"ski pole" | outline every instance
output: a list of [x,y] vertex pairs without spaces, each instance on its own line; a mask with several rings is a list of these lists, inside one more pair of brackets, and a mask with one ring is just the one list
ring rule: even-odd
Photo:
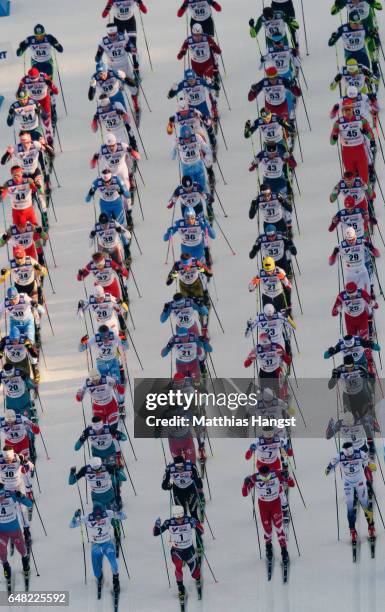
[[[52,170],[55,177],[57,183],[57,187],[60,188],[61,188],[61,185],[58,178],[56,171],[55,166],[52,161]],[[56,214],[55,217],[56,219]],[[51,197],[51,194],[50,195]]]
[[164,543],[163,538],[163,534],[161,530],[160,531],[161,542],[163,553],[164,559],[167,575],[168,580],[169,588],[171,588],[171,585],[169,572],[166,555]]
[[148,43],[144,26],[143,19],[140,11],[139,13],[140,19],[142,27],[144,38],[148,56],[149,62],[151,69],[151,71],[153,71],[153,67],[150,54]]
[[140,292],[139,288],[134,275],[132,267],[130,267],[130,269],[131,275],[135,285],[136,289],[138,293],[138,297],[141,298],[142,298],[142,296]]
[[143,255],[143,253],[140,246],[135,232],[133,228],[131,231],[131,232],[134,237],[136,243],[139,251],[140,255]]
[[[132,451],[135,461],[137,461],[137,457],[131,440],[130,433],[129,435],[124,419],[123,421],[127,435]],[[120,444],[118,442],[118,445],[121,451],[124,462],[126,465],[126,461]]]
[[50,237],[48,237],[48,241],[50,248],[51,253],[55,269],[57,266],[56,261],[55,259],[53,250],[51,241]]
[[165,451],[163,440],[163,439],[161,436],[160,438],[162,449],[165,465],[167,468],[167,461]]
[[301,314],[303,314],[303,311],[301,302],[298,289],[296,278],[294,271],[293,272],[293,277],[296,290],[298,301],[300,308]]
[[253,488],[253,496],[252,494],[251,499],[253,510],[253,517],[254,517],[257,534],[257,536],[259,552],[260,559],[262,559],[261,547],[260,540],[258,522],[256,514],[255,505],[255,488]]
[[218,166],[218,168],[221,175],[222,179],[224,183],[224,185],[227,185],[227,183],[223,174],[221,166],[217,158],[215,162]]
[[33,551],[32,544],[30,544],[30,550],[33,561],[35,568],[37,578],[38,577],[40,577],[40,574],[39,574],[35,558]]
[[376,503],[377,507],[381,520],[382,524],[385,530],[385,525],[381,511],[379,506],[375,492],[373,486],[371,486],[374,499]]
[[294,537],[295,537],[296,547],[297,547],[298,555],[301,556],[299,547],[296,533],[294,524],[291,510],[290,505],[287,498],[288,509],[289,511],[290,520],[292,525]]
[[228,150],[227,142],[226,141],[223,130],[221,121],[218,115],[218,122],[220,129],[223,140],[224,141],[225,149]]
[[207,515],[205,508],[205,503],[201,501],[196,484],[194,481],[194,485],[198,501],[203,517],[206,519],[207,523],[208,526],[212,536],[212,539],[215,540],[215,536],[214,535],[209,521]]
[[305,39],[306,53],[307,57],[309,54],[307,38],[307,35],[305,19],[304,8],[303,4],[303,0],[301,0],[301,7],[302,15],[304,30]]
[[287,377],[286,379],[289,385],[291,391],[293,395],[297,405],[299,411],[305,428],[307,428],[306,422],[304,418],[304,416],[297,398],[295,394],[289,378]]
[[33,502],[36,508],[36,510],[38,514],[43,530],[46,537],[48,535],[44,525],[44,523],[41,516],[38,505],[36,501],[36,499],[34,495],[33,498]]
[[203,555],[206,562],[208,566],[215,583],[217,583],[218,582],[216,578],[208,560],[206,554],[204,550],[202,550]]
[[310,132],[311,130],[311,126],[308,114],[306,105],[303,94],[301,96],[304,108],[307,121],[309,128]]
[[131,579],[128,568],[124,553],[122,545],[120,538],[119,537],[118,542],[119,546],[121,551],[124,563],[128,578]]
[[295,120],[296,131],[298,139],[299,148],[302,162],[304,161],[302,150],[301,142],[299,132],[297,121],[297,119],[295,115],[294,122]]
[[215,314],[217,318],[219,324],[223,333],[225,333],[224,329],[218,314],[212,299],[210,294],[208,294],[209,296],[210,302],[213,308]]
[[40,437],[45,451],[47,460],[50,460],[47,449],[42,432],[40,429]]
[[124,92],[125,97],[130,109],[135,125],[139,139],[143,149],[143,151],[147,160],[148,160],[147,152],[146,151],[139,128],[139,123],[137,122],[135,114],[130,102],[128,95]]
[[131,342],[133,348],[136,356],[140,365],[141,369],[143,370],[144,368],[135,345],[133,339],[129,330],[127,326],[126,330]]
[[87,584],[87,570],[86,559],[85,546],[83,528],[81,521],[80,524],[80,529],[82,541],[83,554],[84,568],[84,574],[85,584]]
[[222,86],[225,97],[228,107],[229,111],[231,111],[231,109],[227,94],[224,84],[222,76],[219,70],[218,69],[218,73]]
[[336,472],[337,471],[333,470],[334,474],[334,485],[335,495],[336,505],[337,525],[337,540],[340,541],[340,517],[338,507],[338,500],[337,485],[337,481]]
[[46,312],[49,323],[51,329],[52,335],[55,335],[54,332],[50,316],[45,297],[43,297],[43,302]]
[[302,75],[306,89],[308,89],[308,85],[305,77],[305,75],[301,64],[300,67],[300,71]]
[[219,228],[220,231],[231,252],[233,254],[231,255],[236,255],[236,254],[232,247],[223,230],[221,226],[214,215],[214,219]]
[[55,61],[60,87],[63,103],[66,115],[67,117],[68,115],[65,98],[61,78],[59,66],[57,59],[56,49],[55,51],[54,49]]
[[222,203],[218,193],[215,186],[214,187],[214,192],[217,198],[221,208],[224,214],[224,217],[228,218],[228,215],[225,210]]
[[[224,73],[227,77],[227,74],[223,57],[223,55],[221,52],[220,56],[221,62],[223,67]],[[217,30],[215,24],[214,25],[214,30],[217,41],[218,46],[221,48],[220,41],[219,43],[219,38]]]

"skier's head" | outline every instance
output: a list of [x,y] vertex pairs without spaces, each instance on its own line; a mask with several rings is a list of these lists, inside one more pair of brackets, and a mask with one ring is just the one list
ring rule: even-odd
[[100,285],[96,285],[94,291],[94,297],[97,302],[100,303],[105,299],[105,295],[104,288]]
[[44,38],[45,34],[45,29],[43,25],[41,24],[36,24],[34,28],[34,34],[37,40],[41,40]]
[[96,505],[95,505],[92,511],[92,517],[95,522],[98,522],[104,519],[104,510],[102,506],[98,504]]
[[184,73],[184,76],[187,81],[189,86],[193,86],[195,84],[196,80],[196,76],[195,72],[191,69],[187,69]]
[[188,328],[183,327],[179,327],[177,333],[179,343],[180,342],[187,342],[189,338],[189,333]]
[[106,141],[105,141],[107,146],[110,151],[114,151],[116,148],[117,144],[117,140],[115,135],[111,133],[108,133],[106,137]]
[[104,80],[107,78],[108,74],[108,70],[107,66],[103,62],[99,62],[96,66],[96,71],[99,77],[103,80]]
[[349,12],[348,20],[349,22],[349,26],[354,29],[356,29],[361,26],[361,16],[359,10],[354,9]]
[[177,100],[177,105],[178,111],[183,111],[188,110],[189,106],[186,94],[182,91],[178,93]]
[[271,425],[267,425],[262,428],[263,437],[266,438],[270,439],[274,437],[274,429]]
[[18,91],[17,95],[17,99],[20,104],[24,106],[25,105],[28,103],[29,97],[28,92],[24,89],[22,89]]
[[174,464],[176,468],[178,471],[182,471],[184,468],[184,459],[182,455],[179,455],[174,457]]
[[347,427],[352,427],[355,423],[355,419],[352,413],[350,412],[345,412],[343,416],[343,425]]
[[274,66],[270,66],[265,69],[266,74],[266,77],[274,84],[278,76],[278,72],[276,67]]
[[270,123],[272,116],[272,112],[264,107],[260,109],[260,116],[263,120],[265,124]]
[[100,375],[99,371],[95,368],[92,368],[89,373],[88,378],[92,383],[96,384],[100,379]]
[[97,269],[103,269],[105,265],[105,258],[103,254],[104,253],[99,252],[92,254],[92,259]]
[[94,471],[98,471],[102,469],[103,468],[102,461],[100,457],[92,457],[90,460],[89,464],[92,470]]
[[101,176],[103,181],[107,183],[111,181],[112,175],[110,168],[104,168],[102,171]]
[[18,245],[14,247],[13,251],[16,262],[17,265],[21,265],[25,262],[26,254],[24,247],[20,245]]
[[98,327],[98,333],[102,339],[103,340],[108,340],[109,338],[110,329],[109,328],[107,325],[104,324]]
[[349,195],[345,197],[344,201],[344,205],[346,209],[351,209],[355,208],[356,204],[356,201],[354,197],[350,195]]
[[22,181],[23,174],[23,170],[21,166],[17,165],[15,165],[11,167],[11,170],[10,170],[13,181],[17,183]]
[[348,227],[345,231],[344,237],[346,241],[349,245],[354,245],[356,242],[356,233],[353,227]]
[[271,199],[272,195],[272,191],[269,185],[268,185],[264,183],[260,185],[260,192],[264,200],[267,201]]
[[189,191],[192,189],[193,185],[193,181],[191,177],[192,176],[186,175],[182,177],[181,183],[184,189]]
[[16,288],[12,286],[8,288],[7,293],[7,297],[10,303],[12,304],[16,304],[19,302],[20,296]]
[[14,376],[15,372],[15,368],[13,364],[11,363],[7,363],[4,365],[3,372],[4,376],[7,378],[11,378]]
[[269,159],[272,159],[276,157],[277,155],[277,145],[275,142],[269,141],[265,141],[265,145],[267,154]]
[[9,424],[15,423],[16,419],[16,413],[15,411],[11,409],[7,409],[5,412],[4,416],[5,420],[6,423]]
[[348,334],[343,337],[344,343],[346,347],[351,348],[354,346],[354,342],[355,340],[353,335],[349,334]]
[[179,292],[174,294],[173,299],[174,304],[178,307],[183,307],[185,298],[184,298],[183,294]]
[[350,75],[357,74],[359,71],[359,66],[357,60],[354,58],[350,58],[346,61],[346,65],[347,71]]
[[180,139],[183,143],[184,141],[188,142],[191,139],[192,135],[192,131],[190,127],[186,125],[184,125],[181,127],[180,134]]
[[40,74],[39,70],[35,67],[32,67],[28,72],[28,78],[29,76],[30,80],[35,81],[39,79]]
[[263,310],[266,317],[269,318],[273,317],[276,312],[275,308],[273,304],[266,304]]
[[349,186],[353,185],[355,178],[355,174],[351,171],[345,171],[343,174],[343,178],[347,185]]
[[101,226],[107,226],[109,223],[109,218],[107,214],[103,212],[103,213],[100,214],[98,220]]
[[172,511],[171,513],[173,518],[178,522],[182,522],[185,514],[183,506],[178,505],[174,505],[173,507],[172,505]]
[[115,40],[118,34],[118,29],[116,24],[114,23],[108,23],[106,27],[108,38],[112,40]]
[[276,266],[275,265],[275,260],[271,257],[265,257],[262,262],[263,270],[269,274],[272,274],[274,271]]
[[186,268],[190,267],[192,264],[192,255],[189,253],[182,253],[180,257],[180,260],[183,266]]
[[350,457],[352,457],[354,453],[354,448],[352,442],[345,442],[342,447],[343,452],[345,456]]
[[192,27],[192,35],[194,42],[199,41],[202,39],[203,31],[202,25],[199,23],[194,23],[194,24]]
[[357,290],[357,284],[354,282],[348,282],[346,285],[345,289],[349,296],[353,296],[356,294]]
[[275,397],[275,395],[272,389],[268,387],[265,387],[262,392],[262,398],[264,403],[267,404],[271,404]]
[[20,338],[20,331],[18,327],[14,326],[13,326],[10,331],[9,334],[9,338],[12,342],[12,343],[16,344],[19,342]]
[[276,226],[272,224],[269,224],[266,226],[265,233],[268,238],[268,240],[272,240],[271,241],[275,239],[277,233],[276,228]]
[[2,452],[4,459],[6,463],[12,463],[15,459],[15,453],[13,448],[9,445],[5,445],[3,448],[3,452]]
[[21,131],[19,133],[19,139],[21,144],[23,148],[23,150],[27,151],[30,149],[32,142],[31,134],[29,132]]
[[110,100],[107,94],[101,94],[99,97],[98,101],[98,105],[103,108],[105,108],[109,106],[110,104]]
[[196,221],[196,214],[194,208],[190,207],[187,207],[184,213],[184,218],[187,225],[194,225]]
[[358,93],[359,93],[357,87],[353,85],[351,85],[347,87],[346,93],[348,98],[353,100],[355,102],[357,101]]
[[355,364],[354,363],[354,359],[352,355],[345,355],[344,357],[343,364],[345,368],[345,370],[347,370],[349,371],[353,369]]
[[102,418],[99,416],[93,416],[92,419],[92,428],[95,432],[99,432],[103,430],[104,424]]
[[262,332],[259,337],[258,344],[265,350],[269,350],[271,346],[271,340],[269,334]]
[[350,98],[345,98],[342,103],[342,113],[345,118],[350,119],[353,117],[354,111],[354,101]]
[[271,7],[264,7],[263,11],[263,15],[264,19],[269,20],[275,19],[274,18],[274,9]]
[[270,480],[271,476],[271,474],[269,466],[265,464],[260,467],[258,471],[260,476],[261,480],[266,481]]

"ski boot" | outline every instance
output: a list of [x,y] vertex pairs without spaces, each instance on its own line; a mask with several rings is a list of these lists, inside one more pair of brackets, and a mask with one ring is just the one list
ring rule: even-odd
[[136,124],[139,125],[141,113],[141,111],[138,100],[138,96],[136,95],[131,95],[135,114],[135,116]]
[[119,593],[120,591],[120,585],[119,578],[119,574],[113,574],[113,589],[115,593]]
[[101,598],[102,588],[103,578],[103,574],[101,574],[101,575],[97,580],[97,597],[99,601]]
[[124,401],[123,402],[119,402],[118,409],[119,407],[119,417],[122,418],[122,419],[126,417],[126,411]]
[[273,549],[272,544],[273,543],[270,542],[266,543],[265,548],[266,559],[269,561],[271,561],[273,557]]
[[24,538],[25,542],[28,552],[29,553],[31,545],[31,535],[29,527],[24,527],[23,534],[24,532]]
[[212,265],[212,260],[209,247],[204,247],[204,251],[207,268],[208,267],[210,268]]
[[123,248],[124,248],[124,255],[125,261],[124,259],[125,266],[126,266],[128,270],[131,264],[132,260],[132,259],[130,251],[130,247],[129,244],[125,244]]
[[212,193],[214,192],[215,188],[216,181],[214,171],[212,167],[208,167],[207,170],[208,178],[209,182],[210,190]]
[[126,211],[126,220],[127,228],[130,230],[132,230],[134,226],[134,224],[132,216],[132,211],[131,209]]
[[289,558],[288,551],[286,547],[287,546],[283,546],[282,548],[281,546],[281,551],[282,561],[283,563],[287,563],[289,562]]
[[255,199],[253,200],[252,200],[249,211],[249,219],[253,219],[254,218],[257,211],[257,200]]
[[4,576],[8,582],[11,578],[11,567],[8,562],[9,561],[7,561],[3,563],[3,568]]
[[199,579],[196,579],[196,584],[198,600],[201,600],[202,598],[202,587],[201,578],[197,578]]
[[40,373],[39,368],[37,363],[32,363],[31,366],[35,384],[38,385],[40,381]]
[[283,523],[284,527],[288,526],[290,522],[290,519],[288,505],[283,505],[282,507],[283,519]]
[[22,560],[23,572],[24,576],[26,579],[29,578],[30,572],[30,567],[29,556],[27,555],[25,556],[23,556],[21,560]]
[[358,536],[357,532],[355,528],[350,528],[351,539],[353,543],[357,542],[357,538]]
[[185,588],[183,582],[177,582],[178,590],[178,595],[181,606],[184,606],[186,596],[185,593]]
[[204,340],[208,341],[209,339],[209,334],[207,326],[202,326],[201,331],[201,335]]
[[374,523],[370,523],[372,524],[368,524],[368,532],[369,538],[373,538],[377,535],[376,534]]
[[203,442],[199,442],[198,447],[198,451],[200,462],[206,462],[207,456],[206,458],[205,447],[205,443]]

